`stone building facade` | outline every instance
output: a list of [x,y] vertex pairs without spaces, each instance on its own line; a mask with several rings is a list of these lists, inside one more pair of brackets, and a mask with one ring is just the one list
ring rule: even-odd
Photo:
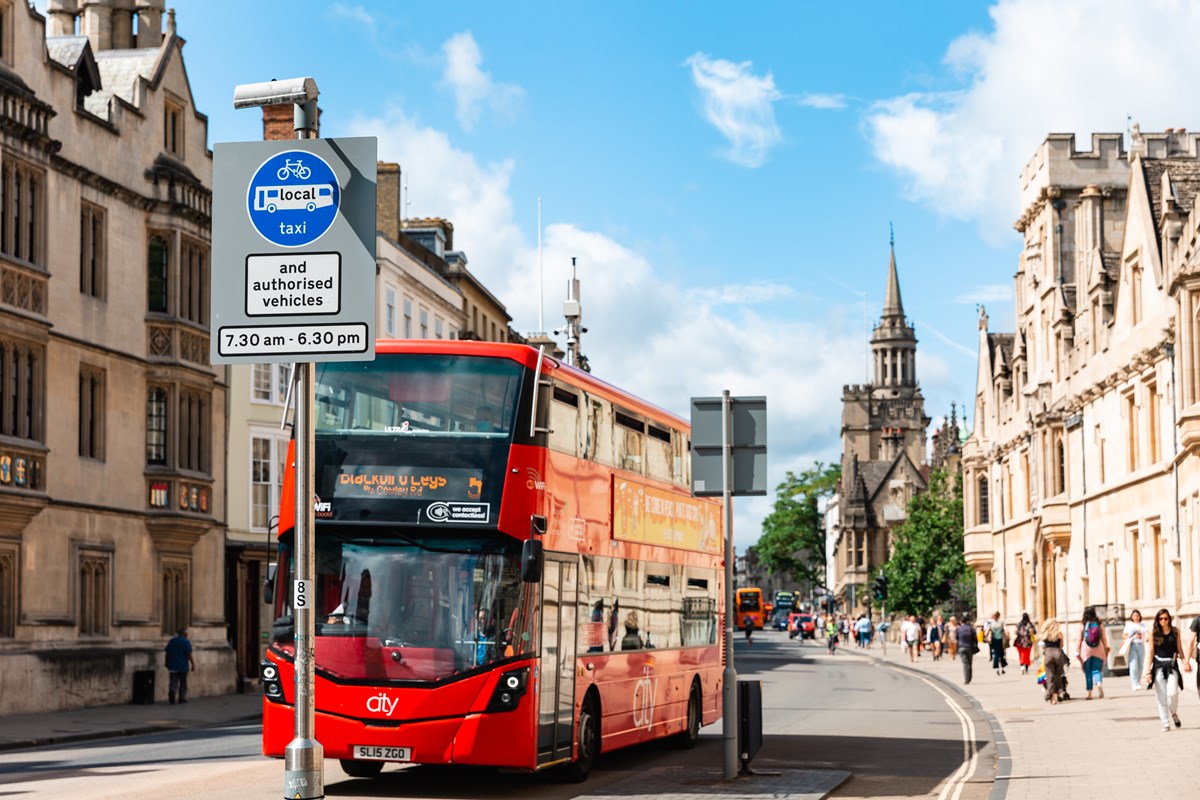
[[166,697],[163,645],[178,627],[188,624],[196,651],[192,691],[198,695],[228,692],[232,685],[232,653],[226,641],[221,572],[224,541],[225,384],[208,362],[211,165],[206,118],[195,109],[173,16],[164,20],[163,0],[49,0],[49,21],[22,0],[0,0],[0,652],[0,715],[130,701],[135,689]]
[[1148,618],[1161,606],[1189,617],[1200,613],[1200,513],[1200,346],[1200,260],[1195,253],[1200,234],[1196,197],[1200,189],[1200,136],[1176,129],[1143,134],[1134,126],[1127,151],[1123,134],[1094,134],[1088,150],[1078,150],[1073,135],[1051,134],[1041,145],[1021,174],[1021,215],[1015,226],[1025,239],[1015,278],[1015,331],[992,334],[986,312],[981,310],[975,429],[963,446],[965,556],[976,574],[979,612],[999,611],[1012,623],[1026,610],[1037,618],[1076,622],[1089,604],[1116,620],[1136,607]]
[[836,513],[826,513],[835,526],[827,530],[827,584],[843,611],[856,615],[865,610],[870,581],[890,556],[892,530],[906,518],[909,499],[927,487],[926,460],[926,434],[930,420],[924,412],[924,401],[916,376],[916,335],[904,312],[893,246],[890,257],[882,315],[872,334],[873,383],[847,386],[843,389],[842,448],[842,478],[836,501]]

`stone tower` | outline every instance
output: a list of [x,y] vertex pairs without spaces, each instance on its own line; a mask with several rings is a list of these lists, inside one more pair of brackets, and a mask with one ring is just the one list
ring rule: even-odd
[[916,379],[916,335],[904,313],[893,242],[891,246],[882,316],[872,332],[873,380],[870,384],[843,387],[842,462],[838,530],[832,534],[831,574],[827,579],[842,610],[854,613],[865,610],[866,586],[891,552],[891,531],[906,518],[908,501],[926,488],[926,433],[930,420],[924,413],[924,400]]

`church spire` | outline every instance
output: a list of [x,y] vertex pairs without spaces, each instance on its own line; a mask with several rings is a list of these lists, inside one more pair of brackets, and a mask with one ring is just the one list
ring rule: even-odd
[[888,270],[887,283],[882,314],[883,319],[887,321],[891,318],[897,318],[902,326],[904,319],[904,313],[901,296],[895,259],[894,244],[894,230],[890,237],[890,261]]

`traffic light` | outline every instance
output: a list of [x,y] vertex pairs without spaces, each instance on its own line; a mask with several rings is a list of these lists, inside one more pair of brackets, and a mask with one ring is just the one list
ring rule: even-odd
[[873,589],[875,599],[880,600],[885,600],[887,597],[887,579],[882,573],[875,578]]

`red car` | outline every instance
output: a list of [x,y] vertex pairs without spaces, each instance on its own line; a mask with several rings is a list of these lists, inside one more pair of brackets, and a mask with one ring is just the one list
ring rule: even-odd
[[812,639],[816,638],[815,620],[811,614],[795,612],[790,614],[788,622],[789,638],[794,638],[798,636],[803,639],[807,638]]

